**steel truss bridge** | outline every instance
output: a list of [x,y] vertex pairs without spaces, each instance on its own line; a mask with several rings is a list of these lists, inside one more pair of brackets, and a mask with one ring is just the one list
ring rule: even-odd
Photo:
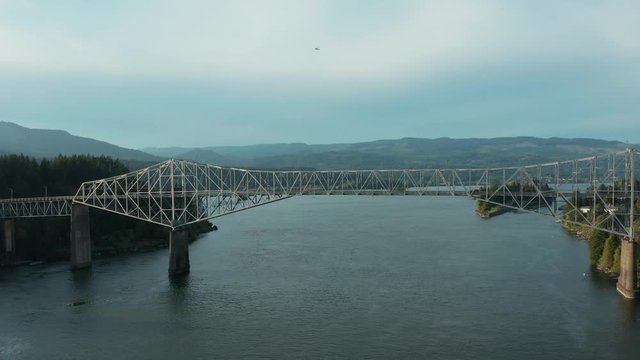
[[480,169],[339,170],[321,171],[274,171],[228,168],[179,160],[170,160],[122,175],[83,183],[74,196],[4,199],[0,200],[0,218],[71,216],[72,202],[176,229],[195,223],[299,195],[406,195],[469,196],[485,202],[513,209],[550,215],[559,221],[587,227],[634,239],[634,207],[630,205],[640,198],[636,186],[639,155],[635,149],[622,152],[571,160],[521,166]]
[[620,274],[616,288],[626,298],[638,297],[636,254],[639,228],[635,220],[635,206],[638,195],[638,150],[627,151],[572,160],[522,166],[479,169],[334,170],[328,171],[275,171],[229,168],[177,160],[170,160],[122,175],[82,183],[74,196],[0,199],[0,218],[4,223],[4,252],[10,257],[15,251],[15,226],[12,219],[51,216],[71,216],[70,263],[72,270],[91,266],[91,245],[89,223],[89,207],[123,215],[170,228],[169,247],[169,275],[185,274],[190,268],[186,232],[180,230],[187,225],[301,195],[362,195],[425,196],[429,195],[468,196],[481,202],[517,210],[551,215],[559,222],[602,231],[620,236]]

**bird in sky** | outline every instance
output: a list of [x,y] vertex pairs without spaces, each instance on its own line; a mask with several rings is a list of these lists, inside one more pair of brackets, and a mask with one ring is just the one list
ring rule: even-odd
[[317,46],[315,49],[316,51],[319,50],[320,50]]

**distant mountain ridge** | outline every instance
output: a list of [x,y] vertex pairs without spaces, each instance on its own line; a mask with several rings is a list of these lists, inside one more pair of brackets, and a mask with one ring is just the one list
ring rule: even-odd
[[[630,145],[621,142],[593,139],[581,139],[521,137],[502,137],[489,139],[474,138],[466,139],[439,138],[435,139],[413,138],[405,138],[394,140],[380,140],[360,143],[311,145],[300,143],[285,144],[212,147],[200,148],[201,152],[197,159],[191,156],[189,148],[149,148],[144,150],[154,154],[222,165],[246,166],[255,168],[322,169],[441,168],[445,167],[468,168],[475,168],[497,166],[513,166],[571,159],[623,150]],[[212,156],[208,158],[203,155],[210,151]]]
[[59,130],[31,129],[9,122],[0,121],[0,153],[20,153],[36,157],[53,157],[60,154],[67,155],[77,154],[100,155],[104,155],[125,160],[148,161],[160,161],[159,157],[137,150],[129,149],[117,146],[103,141],[72,135],[65,131]]
[[265,144],[242,146],[229,146],[148,148],[143,151],[124,148],[101,141],[72,135],[65,131],[30,129],[13,123],[0,121],[0,153],[21,153],[37,157],[53,157],[59,154],[69,155],[76,154],[105,155],[122,160],[131,168],[139,168],[170,158],[175,158],[216,165],[271,169],[371,169],[394,168],[474,168],[514,166],[565,160],[620,151],[631,146],[622,142],[593,139],[581,139],[521,137],[506,137],[487,139],[476,138],[466,139],[439,138],[435,139],[413,138],[337,144],[313,144],[295,143]]

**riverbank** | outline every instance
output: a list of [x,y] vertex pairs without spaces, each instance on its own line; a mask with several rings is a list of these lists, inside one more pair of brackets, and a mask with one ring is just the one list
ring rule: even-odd
[[[565,232],[572,236],[588,242],[590,263],[593,268],[613,280],[617,280],[620,272],[620,245],[617,237],[598,230],[594,230],[583,226],[573,224],[563,223],[562,226]],[[488,219],[514,210],[499,205],[478,201],[475,211],[482,219]]]
[[488,219],[514,210],[504,207],[499,205],[487,203],[479,200],[478,199],[477,204],[475,211],[480,217],[484,219]]
[[[95,236],[92,240],[92,258],[97,259],[107,258],[153,251],[160,249],[165,249],[169,247],[169,229],[164,227],[154,226],[155,227],[131,228],[120,230],[107,234]],[[20,253],[10,258],[0,258],[0,267],[11,267],[45,263],[46,262],[64,261],[69,259],[69,248],[58,246],[45,256],[31,256]],[[192,242],[207,233],[218,229],[206,220],[186,227],[188,241]]]
[[[392,197],[321,196],[299,197],[216,219],[225,234],[209,233],[189,246],[192,271],[188,277],[168,278],[166,250],[94,263],[93,272],[68,273],[64,264],[46,265],[5,272],[0,287],[4,308],[0,333],[8,334],[3,345],[12,352],[1,359],[49,359],[54,353],[77,359],[115,359],[127,354],[143,359],[182,358],[330,358],[343,357],[375,359],[442,358],[509,360],[519,358],[631,359],[640,349],[639,307],[634,302],[622,301],[613,287],[584,270],[588,253],[584,243],[572,240],[549,217],[530,215],[497,217],[489,222],[477,218],[466,198],[436,197]],[[388,209],[394,216],[379,210]]]

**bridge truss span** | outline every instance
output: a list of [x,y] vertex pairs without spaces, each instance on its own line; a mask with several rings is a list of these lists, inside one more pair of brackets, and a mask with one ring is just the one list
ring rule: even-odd
[[637,150],[628,150],[623,152],[572,160],[524,166],[483,169],[436,169],[277,171],[228,168],[179,160],[170,160],[119,176],[83,183],[73,198],[74,202],[174,228],[299,195],[419,195],[472,196],[480,201],[509,208],[551,215],[560,221],[629,237],[633,237],[634,209],[632,205],[638,197],[637,180],[638,161]]
[[175,228],[295,196],[302,195],[446,195],[469,196],[473,189],[479,188],[483,170],[455,170],[451,169],[413,170],[347,170],[325,171],[275,171],[227,168],[178,160],[168,160],[159,164],[119,176],[83,183],[73,198],[74,202],[169,227]]
[[59,196],[57,197],[18,198],[12,199],[0,199],[0,218],[7,218],[5,219],[18,218],[51,217],[71,216],[71,207],[73,196]]
[[82,183],[74,198],[74,202],[109,211],[165,226],[175,228],[230,213],[246,209],[285,198],[287,194],[268,191],[255,175],[246,170],[220,167],[177,160],[169,160],[162,163],[143,169],[114,177]]
[[636,150],[626,151],[578,159],[531,165],[482,169],[412,169],[366,170],[280,171],[245,169],[208,165],[179,160],[170,160],[122,175],[83,183],[73,197],[55,197],[0,200],[0,218],[52,216],[71,216],[72,202],[154,223],[174,229],[190,224],[300,195],[417,195],[470,196],[482,202],[513,209],[551,215],[559,221],[581,227],[600,230],[634,239],[638,231],[634,226],[638,203],[639,156]]
[[633,239],[637,234],[633,226],[638,206],[639,193],[638,184],[639,157],[636,149],[626,151],[572,160],[517,167],[496,168],[487,170],[482,189],[473,196],[482,201],[512,209],[536,212],[553,216],[560,222],[586,228],[599,230]]
[[620,236],[620,274],[617,284],[618,291],[627,298],[638,297],[636,248],[639,241],[640,223],[635,216],[640,212],[639,151],[630,150],[599,156],[531,165],[482,169],[413,169],[367,170],[280,171],[229,168],[177,160],[170,160],[122,175],[82,183],[74,196],[12,199],[0,199],[0,218],[4,223],[4,246],[7,256],[12,256],[15,245],[15,218],[54,216],[70,216],[70,261],[72,270],[91,265],[89,206],[171,228],[169,238],[169,274],[178,275],[189,271],[188,243],[184,226],[296,196],[307,195],[467,196],[477,200],[479,213],[488,216],[506,208],[549,215],[577,231],[596,230]]

